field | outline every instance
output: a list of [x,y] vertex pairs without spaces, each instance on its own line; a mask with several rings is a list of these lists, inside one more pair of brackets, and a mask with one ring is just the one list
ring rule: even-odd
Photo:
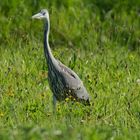
[[[0,1],[0,140],[53,140],[119,140],[136,140],[140,139],[140,54],[140,4],[139,0],[132,1],[128,0],[107,0],[103,1],[99,0],[60,0],[42,0],[38,1],[34,0],[29,1],[23,0],[11,0],[10,4],[8,0]],[[37,13],[41,8],[47,8],[50,14],[50,20],[51,26],[49,42],[54,56],[77,73],[82,80],[88,91],[91,97],[92,106],[85,106],[77,102],[73,103],[67,100],[62,102],[57,102],[57,110],[55,114],[53,113],[52,100],[52,94],[49,87],[47,79],[48,75],[48,71],[43,49],[43,21],[34,20],[30,19],[32,15]]]

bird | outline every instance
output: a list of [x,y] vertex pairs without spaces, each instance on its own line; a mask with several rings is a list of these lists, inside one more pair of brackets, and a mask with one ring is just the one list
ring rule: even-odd
[[89,94],[86,89],[78,75],[72,70],[54,57],[52,53],[51,49],[49,45],[49,41],[50,25],[49,13],[47,9],[42,9],[40,12],[32,16],[32,19],[43,19],[45,24],[44,29],[44,51],[47,64],[48,68],[48,80],[50,88],[53,94],[53,106],[56,107],[56,102],[66,100],[64,99],[69,98],[79,102],[81,102],[86,105],[90,105],[90,98]]

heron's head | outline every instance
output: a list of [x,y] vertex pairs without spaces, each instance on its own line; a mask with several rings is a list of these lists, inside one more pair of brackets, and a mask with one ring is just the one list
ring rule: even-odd
[[42,9],[40,12],[32,16],[32,19],[47,19],[45,18],[49,19],[49,14],[47,9]]

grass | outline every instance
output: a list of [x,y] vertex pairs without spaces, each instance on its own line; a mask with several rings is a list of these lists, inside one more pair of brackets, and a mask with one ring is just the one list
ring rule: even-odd
[[[120,140],[131,139],[135,140],[140,139],[140,135],[139,131],[140,127],[140,95],[139,97],[140,89],[140,55],[140,32],[139,1],[131,4],[131,1],[127,0],[123,3],[120,0],[115,3],[111,1],[106,1],[103,3],[100,1],[78,1],[76,2],[72,0],[59,2],[55,0],[46,2],[45,0],[40,2],[32,1],[20,1],[12,0],[10,6],[8,1],[2,2],[0,8],[0,31],[0,96],[0,139],[4,140],[33,139],[57,139],[90,140],[88,139],[99,140],[109,139]],[[47,77],[47,67],[43,52],[43,46],[42,42],[43,36],[42,21],[33,21],[29,18],[42,7],[49,8],[51,21],[50,46],[55,57],[75,71],[80,76],[91,96],[93,105],[88,108],[78,103],[71,104],[68,100],[57,104],[57,113],[54,116],[52,109],[52,94],[49,88]]]

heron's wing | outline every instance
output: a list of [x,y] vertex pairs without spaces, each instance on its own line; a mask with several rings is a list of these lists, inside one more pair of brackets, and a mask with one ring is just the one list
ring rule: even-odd
[[83,83],[82,82],[76,73],[69,68],[63,64],[58,60],[57,59],[59,67],[59,71],[61,75],[64,79],[67,87],[71,89],[78,89],[78,88],[82,87]]
[[82,82],[76,73],[66,66],[59,61],[57,59],[58,64],[58,68],[59,72],[60,73],[62,78],[63,78],[63,81],[66,87],[71,90],[74,90],[75,95],[76,93],[77,98],[82,100],[90,102],[89,101],[89,95],[87,91]]

